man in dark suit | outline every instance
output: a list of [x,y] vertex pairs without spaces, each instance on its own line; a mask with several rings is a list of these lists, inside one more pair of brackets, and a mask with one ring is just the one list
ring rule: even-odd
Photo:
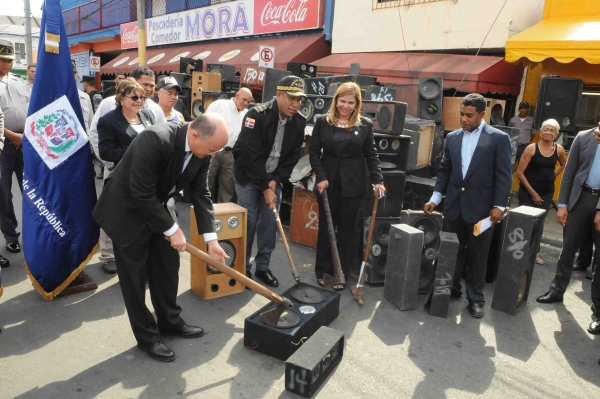
[[[548,292],[538,297],[536,302],[545,303],[562,302],[564,293],[569,283],[573,270],[573,263],[576,251],[578,250],[589,227],[594,221],[596,214],[596,207],[600,193],[600,140],[600,123],[599,128],[583,131],[578,134],[572,144],[561,182],[559,195],[557,216],[559,224],[563,225],[563,246],[557,263],[556,274],[550,285]],[[596,248],[600,245],[600,234],[595,228],[591,234]],[[600,333],[599,325],[596,333]]]
[[[470,314],[477,318],[483,317],[485,300],[483,293],[489,248],[493,232],[493,227],[477,236],[473,235],[475,224],[489,216],[493,226],[503,220],[503,213],[508,201],[512,179],[511,157],[512,153],[509,135],[487,125],[484,121],[486,103],[484,97],[478,94],[469,94],[463,99],[460,110],[461,129],[448,134],[436,184],[430,201],[424,205],[425,212],[431,213],[440,202],[445,193],[444,216],[458,237],[459,249],[456,265],[466,265],[467,271],[465,282]],[[462,268],[456,267],[452,292],[452,296],[456,297],[462,295],[460,280]]]
[[[133,332],[140,348],[155,360],[172,361],[176,355],[162,342],[161,334],[168,334],[186,338],[195,338],[204,335],[201,328],[187,325],[180,316],[181,308],[176,304],[179,264],[179,251],[185,251],[186,241],[183,231],[173,220],[165,205],[170,197],[186,184],[190,184],[198,229],[208,244],[208,254],[222,262],[226,256],[218,243],[214,227],[213,207],[207,187],[207,175],[211,154],[222,149],[228,139],[227,124],[220,115],[204,115],[189,123],[171,123],[155,125],[145,130],[131,143],[120,162],[106,182],[92,215],[112,240],[121,288]],[[145,284],[147,280],[151,297],[157,318],[156,322],[145,304]],[[170,244],[165,240],[164,236],[170,237]]]
[[283,77],[277,84],[276,98],[266,103],[258,105],[246,113],[240,134],[233,148],[234,162],[234,183],[239,205],[247,209],[247,245],[246,260],[247,276],[251,277],[251,265],[250,261],[255,233],[259,244],[255,258],[256,268],[255,275],[268,285],[274,287],[279,285],[269,268],[270,257],[276,243],[277,226],[272,207],[278,206],[282,182],[289,180],[292,170],[300,158],[306,124],[306,119],[297,113],[301,100],[305,95],[305,82],[294,75]]

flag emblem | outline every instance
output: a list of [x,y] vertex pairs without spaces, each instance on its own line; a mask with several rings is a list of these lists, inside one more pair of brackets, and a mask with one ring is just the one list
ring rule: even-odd
[[246,118],[245,123],[245,127],[252,129],[254,128],[255,120],[250,118]]

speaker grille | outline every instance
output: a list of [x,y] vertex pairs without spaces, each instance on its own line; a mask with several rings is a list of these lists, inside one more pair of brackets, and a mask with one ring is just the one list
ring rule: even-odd
[[[225,240],[219,240],[218,242],[221,247],[229,258],[225,260],[225,264],[230,267],[234,267],[234,263],[236,258],[237,251],[234,245],[231,241]],[[207,264],[207,270],[214,274],[221,274],[222,272]]]

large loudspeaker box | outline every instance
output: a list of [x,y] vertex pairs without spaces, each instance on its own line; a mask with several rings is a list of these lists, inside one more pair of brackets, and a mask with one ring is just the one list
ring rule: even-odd
[[306,94],[315,95],[329,95],[328,90],[331,83],[329,77],[321,77],[317,78],[309,78],[305,79],[306,89]]
[[427,119],[432,120],[437,123],[442,123],[443,84],[443,77],[428,77],[426,78],[421,78],[419,83],[418,92],[419,97],[418,102],[418,117],[422,119]]
[[322,114],[326,114],[329,110],[331,106],[333,97],[328,96],[312,95],[307,95],[307,97],[303,98],[299,107],[298,112],[303,115],[306,119],[307,124],[315,124],[317,116]]
[[[214,204],[214,211],[215,227],[220,245],[229,257],[225,263],[236,271],[244,275],[246,271],[246,248],[247,212],[245,208],[232,203]],[[198,258],[191,256],[191,289],[203,299],[207,300],[243,292],[245,291],[245,287],[234,279],[213,268]],[[190,240],[192,245],[203,251],[207,251],[207,245],[202,235],[198,233],[193,205],[190,209]]]
[[315,78],[317,71],[317,66],[315,65],[297,62],[289,62],[287,65],[287,71],[290,71],[292,75],[300,77],[304,79],[311,78]]
[[411,142],[408,159],[407,170],[414,170],[428,166],[431,162],[433,145],[435,136],[436,124],[431,120],[418,119],[418,118],[407,117],[404,122],[404,129],[401,135],[410,136],[411,138]]
[[267,68],[265,72],[265,77],[264,82],[262,103],[267,102],[271,100],[275,97],[277,89],[277,84],[283,77],[291,75],[291,72],[287,71],[280,70],[272,68]]
[[374,133],[375,147],[381,164],[382,170],[387,169],[397,170],[405,172],[407,167],[411,139],[407,136],[400,136],[381,133]]
[[[405,184],[407,177],[405,173],[399,170],[382,170],[384,185],[387,191],[385,197],[378,201],[377,214],[378,217],[399,217],[402,210]],[[373,183],[368,174],[368,186],[369,188],[365,197],[365,202],[364,211],[365,215],[372,213],[374,198],[373,191],[371,188]]]
[[221,76],[217,74],[210,74],[206,72],[192,72],[192,88],[190,100],[191,111],[190,109],[191,116],[195,118],[199,116],[204,110],[202,95],[203,92],[219,92],[221,89]]
[[404,123],[406,115],[407,103],[393,102],[365,101],[364,100],[361,111],[362,115],[372,120],[374,132],[384,133],[397,135],[401,135],[404,129]]
[[236,78],[236,68],[234,65],[222,64],[207,64],[206,72],[221,75],[222,80],[230,81],[234,81]]
[[180,63],[180,68],[179,72],[190,75],[194,72],[202,72],[203,66],[203,60],[200,59],[188,58],[183,57],[179,59]]
[[543,77],[540,82],[535,113],[535,122],[534,126],[539,129],[544,121],[548,119],[554,119],[559,123],[561,132],[565,132],[576,133],[577,129],[576,122],[579,110],[583,88],[583,81],[580,79],[575,79],[555,77]]
[[504,234],[497,277],[492,304],[492,308],[509,314],[514,315],[526,304],[535,266],[535,261],[543,230],[543,216],[545,212],[543,209],[525,206],[521,206],[511,210],[505,222],[506,226],[503,230]]
[[400,223],[404,223],[423,231],[424,235],[420,277],[419,278],[419,294],[428,294],[433,285],[435,277],[435,263],[440,242],[439,234],[442,230],[443,216],[439,213],[435,212],[430,215],[422,211],[417,211],[410,210],[406,211],[402,211],[400,217]]
[[[371,245],[367,250],[369,250],[368,265],[365,269],[365,282],[369,284],[383,284],[385,281],[388,247],[390,238],[390,231],[391,225],[401,223],[399,218],[376,217]],[[364,218],[363,233],[363,245],[366,245],[366,243],[371,217]]]

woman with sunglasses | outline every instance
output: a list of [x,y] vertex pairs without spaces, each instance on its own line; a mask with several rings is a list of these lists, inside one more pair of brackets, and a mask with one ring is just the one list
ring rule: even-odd
[[[117,93],[115,99],[118,107],[99,118],[97,127],[99,139],[99,153],[102,160],[114,163],[115,167],[124,155],[126,150],[134,138],[145,129],[155,123],[154,115],[150,111],[141,109],[146,99],[144,95],[144,88],[135,80],[128,78],[120,82],[116,90]],[[114,167],[108,170],[110,171],[114,170]]]

